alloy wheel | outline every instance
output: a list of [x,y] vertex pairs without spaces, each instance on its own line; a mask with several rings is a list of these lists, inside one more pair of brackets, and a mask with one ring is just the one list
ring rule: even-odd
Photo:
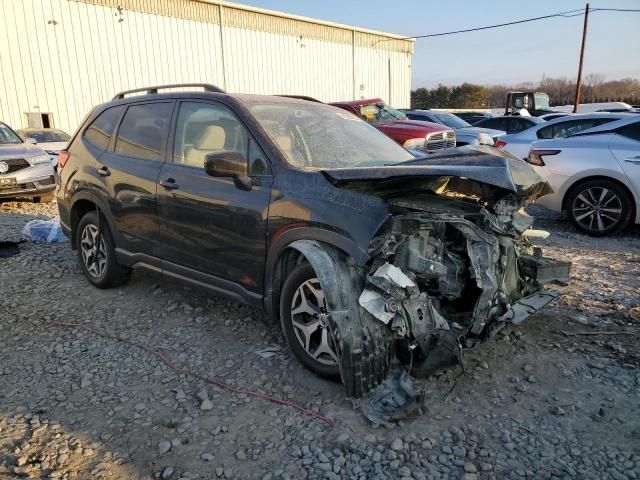
[[584,190],[577,195],[572,206],[572,213],[574,218],[577,223],[587,230],[593,231],[602,232],[611,228],[618,223],[622,215],[622,201],[616,193],[609,189],[602,187],[591,187]]
[[106,246],[103,237],[100,236],[99,246],[97,241],[98,233],[98,229],[96,225],[92,224],[87,224],[83,230],[81,235],[80,246],[83,262],[87,272],[96,279],[101,278],[105,271],[107,264]]
[[337,365],[338,361],[333,340],[330,334],[328,322],[329,315],[327,311],[325,297],[317,278],[312,278],[302,283],[296,290],[291,303],[291,319],[296,338],[307,354],[316,361],[325,365]]

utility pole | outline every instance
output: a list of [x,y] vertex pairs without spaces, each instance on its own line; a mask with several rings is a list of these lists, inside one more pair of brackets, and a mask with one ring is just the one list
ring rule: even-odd
[[577,113],[580,100],[581,85],[583,66],[584,53],[585,47],[588,24],[589,9],[589,5],[587,2],[585,9],[583,31],[582,42],[580,54],[579,67],[576,85],[575,98],[574,104],[573,113]]

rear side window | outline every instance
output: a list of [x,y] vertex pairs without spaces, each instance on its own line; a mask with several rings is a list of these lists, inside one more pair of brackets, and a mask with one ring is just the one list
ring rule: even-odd
[[123,110],[124,110],[124,106],[118,106],[116,107],[108,108],[97,117],[84,132],[84,138],[91,144],[105,151],[109,143],[117,122],[120,117]]
[[510,118],[509,120],[511,124],[510,126],[510,130],[517,132],[530,128],[533,125],[526,120],[519,118]]
[[633,140],[640,141],[640,121],[635,123],[631,124],[621,128],[618,131],[619,134]]
[[482,127],[495,129],[505,131],[507,130],[506,125],[506,120],[503,118],[499,119],[491,119],[484,121],[482,121]]
[[582,121],[563,122],[540,129],[537,133],[538,138],[544,139],[561,138],[565,138],[571,135],[573,135],[587,129],[595,127],[609,122],[616,119],[590,119]]
[[168,126],[172,111],[172,103],[153,103],[129,106],[119,127],[115,145],[115,154],[150,160],[161,161],[164,142],[167,136]]

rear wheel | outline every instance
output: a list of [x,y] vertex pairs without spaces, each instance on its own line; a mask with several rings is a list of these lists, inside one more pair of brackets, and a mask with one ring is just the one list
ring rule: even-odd
[[99,218],[96,211],[90,211],[83,216],[78,225],[76,233],[77,248],[81,266],[86,277],[94,286],[104,289],[119,286],[129,278],[130,269],[118,264],[116,260],[114,244],[111,233],[105,221]]
[[330,332],[328,318],[330,314],[327,310],[327,304],[324,293],[313,269],[310,265],[305,264],[296,268],[285,281],[281,294],[280,303],[280,315],[283,331],[288,344],[294,354],[305,367],[320,376],[337,381],[340,377],[338,362],[334,340]]
[[591,236],[605,236],[617,233],[626,228],[631,221],[633,212],[632,200],[627,192],[619,184],[607,179],[595,179],[583,182],[574,187],[568,195],[566,204],[567,214],[573,225],[579,230]]

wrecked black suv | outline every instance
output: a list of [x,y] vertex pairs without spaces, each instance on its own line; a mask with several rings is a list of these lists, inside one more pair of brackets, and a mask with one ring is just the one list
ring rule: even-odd
[[59,160],[60,186],[57,196],[62,226],[77,252],[87,280],[99,288],[113,287],[127,280],[131,267],[145,267],[201,285],[262,310],[279,321],[292,351],[310,370],[327,377],[340,377],[350,398],[360,398],[384,380],[394,359],[412,365],[412,374],[425,376],[458,360],[462,352],[506,324],[519,324],[555,298],[557,292],[543,288],[544,284],[568,281],[568,265],[547,259],[526,240],[532,220],[520,207],[550,190],[524,161],[489,147],[466,147],[418,159],[361,119],[335,107],[292,98],[226,94],[216,87],[205,85],[184,86],[161,93],[157,87],[120,93],[111,102],[98,106],[88,116]]

